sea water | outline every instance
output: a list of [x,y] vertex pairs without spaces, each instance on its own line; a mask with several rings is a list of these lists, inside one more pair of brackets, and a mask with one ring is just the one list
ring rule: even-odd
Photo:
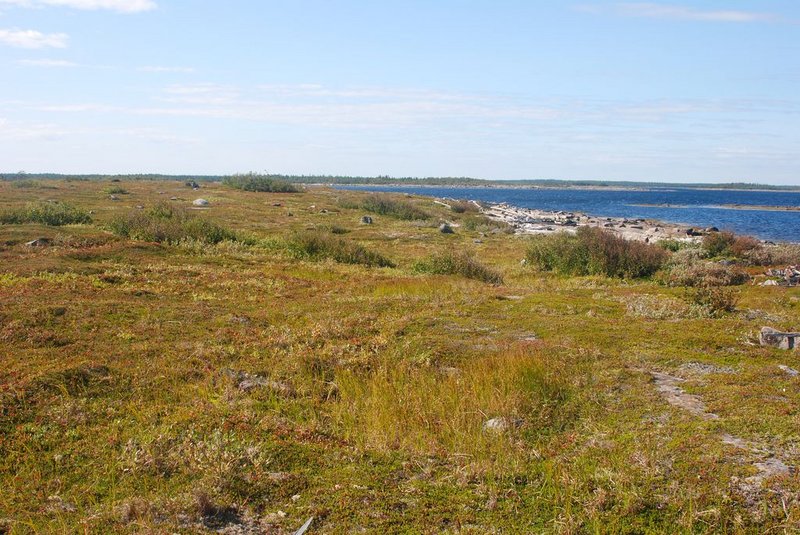
[[[469,199],[497,203],[504,202],[518,207],[557,211],[581,212],[594,216],[654,219],[699,228],[713,227],[766,240],[800,242],[800,192],[677,188],[627,189],[520,188],[485,187],[370,186],[336,186],[343,189],[404,192],[443,198]],[[765,207],[796,207],[794,211],[774,209],[768,211]]]

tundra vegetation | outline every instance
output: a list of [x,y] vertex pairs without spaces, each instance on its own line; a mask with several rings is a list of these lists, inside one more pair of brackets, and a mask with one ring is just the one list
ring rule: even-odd
[[[204,181],[209,208],[195,209],[184,181],[122,180],[126,196],[108,199],[109,181],[41,180],[48,188],[0,185],[0,533],[90,532],[99,533],[292,532],[313,516],[313,533],[731,533],[793,532],[799,530],[800,388],[798,353],[758,346],[756,334],[765,323],[783,331],[800,330],[800,288],[754,285],[765,265],[799,263],[796,247],[769,247],[720,234],[697,246],[632,244],[595,230],[545,237],[515,236],[466,205],[454,209],[424,197],[371,194],[312,186],[301,192],[256,190]],[[446,221],[455,233],[438,231]],[[373,224],[359,223],[368,212]]]

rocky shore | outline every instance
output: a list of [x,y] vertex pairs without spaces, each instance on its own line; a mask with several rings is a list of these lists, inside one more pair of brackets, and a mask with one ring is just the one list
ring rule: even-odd
[[655,242],[667,239],[691,242],[697,241],[708,232],[715,232],[717,228],[701,229],[646,219],[632,219],[609,217],[597,217],[577,212],[555,211],[522,208],[503,203],[482,204],[482,211],[487,217],[510,225],[516,232],[524,234],[545,234],[565,231],[574,233],[578,227],[589,226],[602,228],[627,239],[648,242]]

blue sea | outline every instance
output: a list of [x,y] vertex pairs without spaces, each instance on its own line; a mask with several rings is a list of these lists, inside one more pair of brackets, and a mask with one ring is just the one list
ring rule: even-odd
[[[503,202],[523,208],[580,212],[595,216],[608,217],[642,218],[706,228],[713,226],[739,234],[750,235],[766,240],[800,242],[800,211],[779,211],[758,209],[757,206],[787,206],[800,207],[800,192],[733,190],[704,190],[684,188],[656,188],[640,190],[609,190],[509,188],[493,187],[481,188],[390,186],[338,186],[343,189],[404,192],[443,198],[467,199],[498,203]],[[722,205],[739,205],[739,209],[728,209]]]

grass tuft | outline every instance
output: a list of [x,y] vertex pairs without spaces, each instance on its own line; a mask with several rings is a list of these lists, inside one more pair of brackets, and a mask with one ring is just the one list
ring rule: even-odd
[[529,263],[544,271],[553,271],[566,275],[601,275],[620,278],[636,278],[650,276],[659,270],[668,257],[668,253],[661,247],[625,239],[598,228],[588,227],[580,227],[574,235],[564,233],[536,236],[532,239],[527,251],[526,258]]
[[403,220],[425,220],[431,217],[428,213],[418,208],[409,202],[393,199],[387,196],[381,195],[370,195],[360,204],[360,208],[373,213],[392,217]]
[[364,265],[370,267],[394,267],[395,265],[390,259],[376,252],[367,249],[357,243],[316,231],[307,231],[294,234],[287,241],[287,245],[290,252],[297,258],[316,260],[325,259],[332,259],[340,263]]
[[501,274],[481,264],[472,254],[465,252],[456,253],[452,252],[446,252],[439,254],[435,254],[414,264],[413,270],[418,273],[424,273],[442,275],[457,275],[493,284],[502,284],[503,280]]
[[280,179],[264,175],[252,173],[240,174],[227,177],[223,180],[223,184],[232,188],[245,191],[256,192],[297,193],[301,191],[301,189],[290,183]]
[[14,224],[37,223],[52,226],[60,226],[72,224],[90,224],[92,219],[88,212],[70,205],[62,203],[52,202],[48,203],[28,204],[23,208],[7,211],[0,215],[0,224]]
[[207,219],[189,213],[184,209],[171,206],[165,203],[161,203],[146,211],[135,211],[112,220],[109,226],[110,230],[116,234],[128,238],[143,241],[176,244],[186,241],[195,241],[210,244],[215,244],[225,241],[237,241],[241,239],[235,232]]

